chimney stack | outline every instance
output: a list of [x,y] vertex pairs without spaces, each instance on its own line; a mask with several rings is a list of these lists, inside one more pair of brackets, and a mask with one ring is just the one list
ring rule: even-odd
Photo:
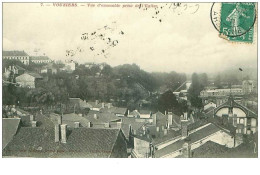
[[185,138],[188,136],[188,120],[181,120],[181,127],[182,133],[182,137]]
[[172,125],[173,116],[172,112],[169,112],[168,115],[168,121],[169,125]]
[[67,125],[66,124],[62,124],[61,127],[61,143],[66,143],[67,139],[67,134],[66,133],[67,129]]
[[167,111],[165,109],[165,115],[167,115]]
[[184,120],[188,120],[188,116],[186,111],[184,114]]
[[153,125],[155,125],[156,126],[157,114],[154,114],[152,115],[153,119]]
[[32,115],[30,115],[30,122],[34,121],[34,116]]
[[108,103],[108,108],[111,108],[112,106],[112,104],[110,103]]
[[55,142],[59,142],[60,140],[60,126],[61,125],[57,124],[55,126]]
[[94,114],[94,119],[98,119],[97,114]]
[[167,131],[169,130],[165,129],[164,130],[164,135],[167,135]]
[[109,128],[110,126],[109,122],[105,123],[105,128]]
[[75,128],[79,128],[80,124],[80,122],[74,122],[74,126]]
[[91,122],[88,122],[87,125],[88,128],[92,127],[91,126]]
[[130,114],[130,110],[128,108],[127,112],[128,116]]
[[159,132],[159,127],[156,127],[156,131]]
[[60,126],[62,123],[62,118],[63,114],[59,115],[57,115],[57,122]]
[[102,108],[105,108],[105,104],[106,103],[102,102]]
[[98,105],[99,103],[98,99],[97,101],[96,99],[95,104]]
[[183,145],[182,153],[182,157],[186,158],[190,158],[191,157],[190,154],[190,150],[191,148],[188,142],[186,140],[185,143]]
[[32,127],[37,127],[37,121],[31,121]]

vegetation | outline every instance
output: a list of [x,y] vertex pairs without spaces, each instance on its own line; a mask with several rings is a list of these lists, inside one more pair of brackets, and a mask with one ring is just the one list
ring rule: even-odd
[[[14,104],[28,106],[46,106],[64,104],[68,103],[68,97],[76,97],[87,101],[98,100],[107,102],[111,102],[118,106],[128,107],[130,109],[137,109],[140,100],[146,99],[151,103],[150,108],[154,110],[164,110],[170,107],[177,107],[176,97],[171,92],[171,97],[166,94],[160,99],[160,106],[158,109],[158,103],[159,93],[157,92],[160,87],[165,86],[171,89],[177,88],[178,85],[186,81],[186,76],[183,74],[179,74],[175,72],[167,73],[149,73],[142,70],[135,64],[130,65],[130,64],[121,65],[113,68],[105,63],[102,68],[98,63],[88,67],[82,64],[76,66],[76,70],[71,73],[58,71],[57,74],[42,74],[43,80],[36,81],[36,88],[33,89],[18,87],[13,84],[8,84],[3,87],[3,104]],[[3,63],[6,68],[10,65],[19,65],[27,70],[37,72],[43,65],[39,65],[31,64],[27,66],[12,60],[13,61]],[[168,104],[162,103],[163,100],[167,100],[167,98],[174,99]],[[10,82],[14,82],[16,78],[10,77]],[[57,68],[62,68],[62,65],[56,65]],[[164,104],[168,106],[163,107]]]

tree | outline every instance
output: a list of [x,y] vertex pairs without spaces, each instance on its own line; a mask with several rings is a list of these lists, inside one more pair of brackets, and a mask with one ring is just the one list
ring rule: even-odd
[[178,106],[178,100],[177,102],[175,95],[170,91],[168,91],[166,92],[160,96],[159,101],[158,99],[158,104],[159,110],[163,113],[165,112],[163,111],[173,110],[173,108]]
[[204,87],[208,85],[208,77],[206,73],[202,73],[202,75],[201,73],[199,77],[201,85]]
[[201,108],[202,106],[202,101],[199,97],[200,93],[203,89],[203,87],[200,82],[199,79],[198,75],[195,73],[193,73],[192,76],[192,82],[191,86],[188,91],[188,97],[192,106],[196,108]]

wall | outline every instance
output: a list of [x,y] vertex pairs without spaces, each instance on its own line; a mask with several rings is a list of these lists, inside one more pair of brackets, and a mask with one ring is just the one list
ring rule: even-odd
[[134,138],[134,150],[136,154],[137,154],[139,158],[144,158],[146,157],[148,152],[149,152],[149,147],[150,143],[146,141],[136,138]]

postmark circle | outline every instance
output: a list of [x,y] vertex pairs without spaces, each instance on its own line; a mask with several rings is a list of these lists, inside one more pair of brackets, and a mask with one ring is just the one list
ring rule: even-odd
[[219,33],[224,35],[228,37],[236,37],[244,35],[252,29],[255,23],[256,19],[256,11],[255,4],[253,3],[213,3],[211,7],[210,14],[210,18],[212,23],[214,27]]

